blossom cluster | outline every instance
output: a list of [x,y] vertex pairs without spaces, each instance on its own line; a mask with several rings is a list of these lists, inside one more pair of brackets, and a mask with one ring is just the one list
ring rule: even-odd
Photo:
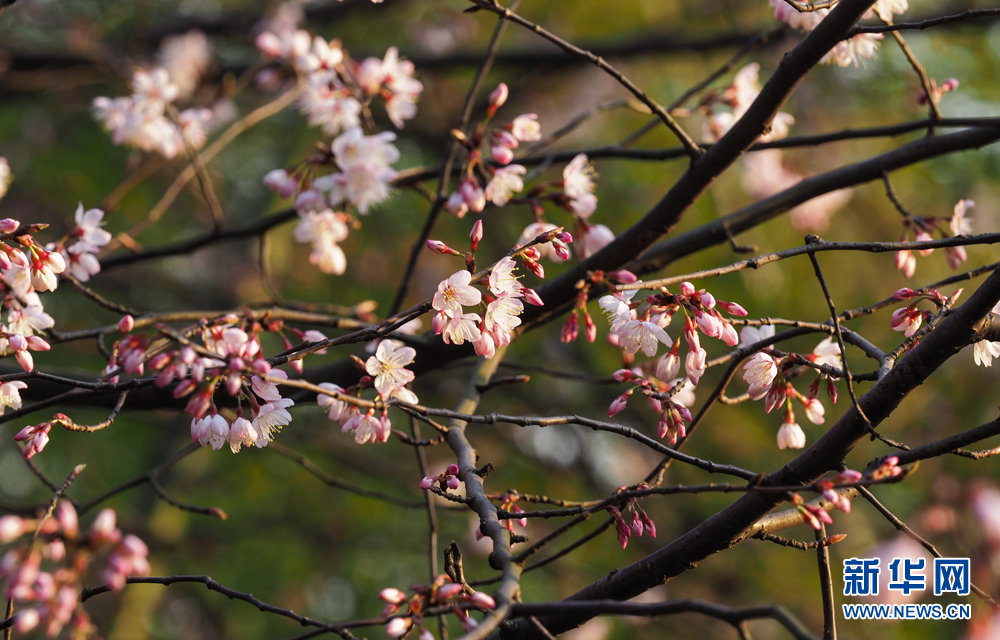
[[[821,381],[826,379],[826,390],[833,403],[837,401],[837,391],[831,375],[821,371],[810,385],[805,396],[795,388],[791,380],[803,374],[803,362],[840,369],[841,364],[839,345],[830,336],[820,342],[810,354],[793,354],[773,355],[766,351],[758,351],[744,366],[744,380],[749,384],[748,393],[750,400],[765,400],[765,412],[770,413],[774,408],[784,405],[784,421],[778,432],[777,441],[779,449],[802,449],[806,442],[805,433],[795,421],[792,400],[799,400],[810,423],[819,424],[825,423],[825,408],[818,398]],[[774,337],[774,326],[768,325],[759,328],[745,327],[741,333],[744,343],[751,344]]]
[[[93,99],[94,114],[112,136],[113,142],[118,145],[128,145],[147,152],[156,152],[168,159],[178,156],[187,148],[198,149],[204,146],[213,115],[211,110],[203,107],[193,107],[178,113],[172,103],[180,97],[181,89],[174,81],[166,68],[157,67],[150,69],[137,68],[133,73],[131,84],[133,94],[114,98],[100,97]],[[190,82],[189,78],[184,76],[185,83]]]
[[97,515],[88,532],[81,531],[77,512],[69,502],[63,501],[56,506],[55,517],[39,520],[10,515],[0,517],[0,544],[7,544],[38,531],[37,536],[7,550],[0,560],[0,577],[4,582],[4,597],[12,600],[18,606],[13,621],[13,628],[23,634],[39,628],[49,637],[56,637],[67,624],[74,638],[96,638],[95,629],[80,602],[82,580],[99,554],[107,553],[100,571],[101,579],[113,590],[122,590],[129,576],[144,576],[149,574],[148,549],[144,542],[135,535],[122,533],[116,526],[116,512],[106,508]]
[[699,332],[709,337],[720,339],[731,347],[739,344],[739,337],[732,324],[721,312],[736,316],[747,316],[746,310],[738,303],[719,300],[704,289],[696,290],[691,282],[682,282],[679,293],[674,294],[665,288],[639,301],[633,302],[637,289],[616,292],[599,298],[599,304],[606,314],[610,325],[609,342],[622,349],[628,363],[639,350],[649,357],[656,356],[660,342],[670,349],[656,366],[662,380],[672,380],[680,370],[679,343],[674,341],[664,329],[670,325],[675,315],[679,312],[684,316],[683,334],[688,346],[687,355],[684,362],[686,377],[693,385],[697,385],[705,370],[707,353],[701,346]]
[[[349,212],[353,207],[361,215],[367,214],[371,208],[385,201],[391,195],[391,183],[398,175],[391,165],[399,159],[399,151],[392,143],[396,134],[387,131],[367,137],[358,125],[347,130],[335,139],[327,152],[307,161],[291,171],[284,169],[273,170],[264,177],[264,184],[282,197],[295,197],[295,208],[300,220],[293,234],[298,242],[311,244],[310,262],[327,274],[342,275],[346,269],[346,256],[340,245],[347,238],[350,225],[355,222]],[[314,176],[315,168],[334,163],[338,171],[320,176]]]
[[[875,58],[879,43],[884,37],[882,33],[865,33],[855,35],[838,43],[821,60],[821,64],[835,64],[841,67],[853,66],[858,67],[860,63]],[[768,0],[775,10],[775,19],[788,24],[792,27],[806,33],[815,29],[829,13],[831,9],[822,9],[810,12],[800,12],[783,0]],[[894,14],[902,15],[908,8],[908,0],[877,0],[872,8],[861,19],[871,19],[876,15],[885,22],[891,24]]]
[[[39,292],[53,291],[58,287],[59,277],[64,271],[84,281],[100,271],[100,265],[93,254],[110,242],[111,235],[101,227],[104,213],[96,208],[85,211],[81,203],[75,214],[76,227],[58,242],[41,246],[34,241],[34,234],[48,225],[22,227],[19,221],[8,218],[0,220],[0,303],[7,314],[5,324],[0,325],[0,356],[13,355],[20,366],[28,373],[34,370],[33,352],[50,350],[50,344],[41,336],[54,326],[54,320],[45,310]],[[48,441],[49,426],[41,425],[21,430],[14,439],[25,442],[24,456],[30,457],[42,449]],[[22,403],[20,392],[28,387],[25,382],[14,380],[0,384],[0,415],[7,408],[20,409]],[[1,159],[0,166],[8,170],[0,178],[5,187],[11,178],[6,160]]]
[[[410,404],[418,403],[418,396],[405,386],[415,379],[414,373],[405,367],[413,362],[416,351],[398,340],[384,339],[379,342],[375,353],[362,364],[368,376],[363,376],[357,384],[346,389],[332,383],[320,383],[320,387],[328,392],[317,397],[317,403],[326,410],[330,420],[339,422],[344,433],[353,433],[356,443],[361,444],[368,442],[387,442],[392,431],[388,410],[384,403],[394,399]],[[374,387],[383,403],[379,416],[373,404],[367,411],[362,412],[357,405],[347,400],[352,394],[357,395],[366,387]]]
[[[628,500],[623,510],[627,513],[631,512],[630,523],[626,522],[622,512],[616,507],[609,507],[608,511],[614,520],[618,540],[624,550],[627,546],[630,537],[641,537],[645,532],[655,539],[656,535],[656,527],[653,521],[639,505],[637,499],[633,497]],[[649,490],[650,488],[647,484],[641,483],[634,490]],[[622,486],[615,493],[620,493],[628,490],[628,486]]]
[[[201,324],[201,344],[186,338],[178,340],[176,333],[161,326],[155,334],[133,332],[137,324],[131,316],[124,316],[118,326],[124,336],[114,344],[110,360],[105,370],[105,379],[113,383],[118,382],[122,373],[142,376],[147,366],[156,376],[153,383],[162,388],[176,383],[172,393],[175,398],[190,397],[184,411],[192,415],[191,434],[193,442],[217,450],[228,444],[235,454],[244,446],[266,447],[280,429],[291,422],[290,408],[295,401],[281,396],[278,386],[289,377],[286,372],[275,368],[262,356],[260,336],[265,332],[278,333],[287,349],[293,348],[285,330],[298,336],[302,343],[326,340],[321,332],[286,328],[281,321],[262,322],[229,314]],[[53,423],[69,418],[59,415],[55,420],[25,427],[14,438],[27,443],[22,453],[27,458],[39,453],[48,442]],[[220,415],[213,396],[221,387],[237,401],[236,417],[231,421]],[[21,406],[18,391],[25,386],[21,383],[10,388],[5,384],[0,389],[3,400],[9,406]],[[300,373],[303,365],[301,358],[288,362],[291,368]],[[167,346],[151,347],[157,337],[168,337]],[[244,415],[243,403],[249,405],[249,420]]]
[[[297,78],[300,108],[311,126],[320,126],[327,135],[335,136],[341,131],[361,125],[362,114],[377,96],[383,99],[387,116],[397,128],[403,128],[405,121],[416,116],[416,104],[423,89],[422,83],[414,77],[415,67],[411,61],[400,59],[397,47],[389,47],[383,59],[369,57],[362,61],[353,60],[336,40],[329,41],[299,29],[282,28],[275,31],[264,31],[257,36],[256,45],[267,59],[281,61],[289,65]],[[258,84],[266,87],[280,83],[280,75],[275,69],[267,69],[258,76]]]
[[[709,92],[701,102],[700,108],[709,114],[704,127],[704,137],[710,141],[718,140],[743,116],[760,92],[759,73],[760,65],[752,62],[740,69],[735,75],[732,83],[723,90]],[[783,152],[779,149],[769,149],[745,155],[741,161],[744,168],[743,187],[752,196],[758,199],[767,198],[787,189],[802,181],[803,175],[783,164]],[[850,190],[837,190],[812,199],[793,208],[789,213],[792,226],[799,231],[821,232],[826,230],[829,216],[849,200]],[[788,135],[790,128],[795,122],[794,117],[786,112],[779,112],[774,117],[766,133],[759,138],[763,142],[782,139]],[[732,111],[720,110],[721,104],[730,107]]]
[[[475,252],[483,236],[481,221],[477,221],[470,236],[471,251],[466,254],[467,268],[456,272],[440,282],[431,302],[435,313],[432,323],[434,333],[441,336],[446,344],[473,344],[477,355],[492,359],[497,348],[511,344],[513,330],[521,324],[520,316],[524,309],[522,299],[533,305],[540,306],[544,303],[535,292],[521,283],[515,273],[517,262],[510,254],[501,259],[488,270],[488,274],[473,282]],[[529,239],[521,238],[515,251],[523,266],[544,279],[544,269],[539,262],[547,246],[559,246],[561,252],[573,239],[571,235],[556,226]],[[439,253],[460,256],[459,252],[438,241],[428,241],[428,247]],[[483,314],[465,311],[464,307],[483,306]],[[486,287],[487,293],[480,291],[475,285]]]
[[[834,508],[849,514],[851,510],[850,498],[836,489],[834,485],[853,485],[864,480],[876,481],[883,481],[901,475],[904,470],[898,466],[899,459],[895,456],[886,457],[876,468],[865,474],[848,468],[832,478],[819,480],[813,486]],[[803,498],[797,493],[793,493],[790,499],[793,504],[803,516],[807,523],[816,530],[820,530],[823,524],[832,524],[833,520],[828,511],[821,506],[805,502]]]
[[461,482],[457,476],[459,472],[459,467],[455,464],[449,464],[444,473],[434,476],[428,476],[423,478],[419,485],[419,489],[427,490],[432,488],[436,484],[440,490],[450,489],[455,490],[460,486]]
[[[972,222],[966,215],[969,209],[975,206],[975,202],[968,199],[962,199],[954,206],[952,215],[948,218],[929,216],[907,216],[903,218],[904,231],[899,241],[905,242],[912,232],[914,241],[929,241],[933,239],[932,234],[937,233],[943,238],[969,235],[972,230]],[[930,256],[936,249],[930,248],[916,251],[905,249],[900,250],[895,253],[896,268],[901,271],[906,278],[910,278],[914,275],[916,266],[916,255]],[[967,260],[967,252],[964,246],[953,246],[944,249],[947,262],[950,268],[955,270]]]
[[478,622],[468,615],[467,609],[491,610],[497,607],[494,599],[485,593],[473,591],[470,587],[454,582],[447,575],[438,575],[431,584],[409,587],[415,594],[408,597],[405,592],[394,588],[383,589],[379,594],[379,598],[387,603],[380,617],[389,619],[386,625],[386,632],[389,637],[396,638],[402,637],[414,630],[419,630],[419,640],[433,640],[433,633],[425,626],[427,611],[433,608],[438,613],[449,610],[457,618],[463,629],[470,631],[478,626]]
[[[510,90],[501,82],[490,95],[485,119],[468,135],[456,129],[452,134],[465,148],[467,156],[460,172],[461,178],[458,188],[448,196],[445,207],[454,217],[463,218],[469,211],[482,212],[488,201],[499,207],[507,205],[513,196],[524,191],[526,167],[513,163],[515,150],[523,142],[542,140],[541,128],[534,113],[518,115],[510,123],[490,126],[491,119],[507,100]],[[597,207],[595,171],[585,154],[577,154],[563,170],[562,180],[540,183],[526,191],[525,200],[535,214],[536,221],[526,228],[518,244],[524,244],[541,233],[557,227],[544,219],[543,201],[552,202],[572,216],[578,242],[574,245],[580,258],[585,259],[612,241],[615,235],[607,226],[588,221]],[[544,248],[539,247],[545,256],[559,262],[569,257],[569,251],[557,251],[558,244]]]

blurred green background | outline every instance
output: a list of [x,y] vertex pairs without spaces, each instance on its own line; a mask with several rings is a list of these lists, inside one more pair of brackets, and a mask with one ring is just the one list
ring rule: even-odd
[[[422,509],[402,509],[325,486],[301,467],[267,449],[242,452],[199,450],[161,477],[167,492],[180,501],[223,508],[230,516],[223,522],[174,509],[143,485],[108,501],[119,512],[120,526],[149,542],[154,575],[206,573],[227,586],[329,622],[378,615],[378,590],[427,582],[427,521]],[[162,34],[198,26],[208,33],[215,61],[193,102],[210,105],[257,59],[252,31],[265,10],[260,3],[224,0],[135,2],[22,0],[0,18],[0,154],[9,160],[15,180],[0,207],[3,217],[52,224],[58,237],[78,204],[98,207],[129,173],[150,159],[114,144],[89,112],[92,98],[128,94],[123,68],[153,61]],[[491,14],[464,14],[465,2],[389,1],[308,4],[304,28],[341,41],[353,57],[380,56],[392,45],[415,60],[424,89],[417,117],[399,132],[400,168],[438,166],[476,64],[434,65],[430,59],[483,51],[496,20]],[[470,439],[495,470],[486,487],[576,499],[598,499],[642,477],[660,458],[634,444],[576,427],[470,426]],[[343,245],[349,261],[345,276],[325,276],[312,267],[289,222],[268,233],[267,250],[273,284],[289,300],[350,305],[373,298],[385,314],[429,203],[408,189],[371,213]],[[875,490],[881,501],[949,556],[972,557],[975,582],[994,595],[1000,587],[1000,537],[978,513],[997,516],[996,461],[947,457],[925,463],[906,483]],[[519,12],[571,41],[592,46],[623,46],[645,39],[693,41],[773,29],[772,10],[764,0],[524,1]],[[91,282],[96,292],[145,311],[233,309],[267,300],[258,261],[259,243],[253,239],[228,242],[181,257],[111,270]],[[135,586],[85,605],[109,639],[282,638],[300,632],[295,624],[194,585]],[[815,632],[823,627],[815,555],[751,539],[646,595],[651,599],[698,598],[733,606],[781,602]],[[923,118],[913,99],[917,80],[894,42],[887,40],[867,68],[818,67],[784,108],[796,118],[792,136]],[[189,418],[177,411],[144,411],[133,405],[111,428],[90,435],[59,432],[36,462],[45,473],[60,479],[78,462],[89,465],[69,493],[83,501],[157,465],[187,443]],[[208,166],[230,223],[240,225],[286,207],[260,184],[266,171],[295,164],[326,138],[292,108],[244,133]],[[609,531],[567,558],[522,578],[525,601],[557,600],[660,547],[735,499],[732,495],[656,496],[643,504],[657,524],[658,537],[634,539],[623,552]],[[400,443],[358,446],[314,405],[300,407],[277,440],[338,478],[418,503],[420,475],[412,448]],[[954,75],[962,84],[940,104],[945,116],[1000,116],[1000,23],[983,21],[905,34],[912,49],[938,82]],[[916,445],[978,425],[996,416],[998,371],[975,367],[968,348],[908,398],[881,428],[887,435]],[[998,229],[1000,145],[925,162],[892,175],[899,197],[917,215],[950,216],[955,201],[972,197],[975,232]],[[536,64],[498,64],[487,78],[486,92],[503,80],[512,90],[498,120],[533,111],[549,133],[592,105],[626,97],[626,92],[594,67],[541,61]],[[719,299],[739,301],[754,316],[824,321],[827,307],[805,258],[704,282]],[[687,449],[690,453],[760,471],[773,471],[795,455],[774,445],[781,417],[752,404],[715,408]],[[865,306],[903,286],[932,283],[951,274],[940,251],[920,259],[912,282],[895,270],[892,254],[823,254],[821,260],[839,309]],[[599,206],[591,220],[621,232],[643,215],[684,169],[684,162],[597,161]],[[532,375],[531,383],[490,392],[481,409],[526,415],[580,414],[601,418],[621,388]],[[668,103],[725,61],[738,46],[614,57],[611,61],[660,103]],[[556,323],[528,334],[512,348],[507,360],[605,377],[621,365],[619,352],[604,341],[607,325],[591,304],[600,331],[597,343],[561,344]],[[897,240],[903,228],[880,183],[859,186],[822,235],[826,240]],[[1000,638],[984,604],[971,597],[975,622],[845,622],[838,613],[841,638]],[[597,619],[576,633],[576,639],[736,637],[726,624],[692,614],[655,621]],[[50,495],[23,463],[10,437],[26,424],[49,418],[48,410],[0,426],[0,505],[34,505]],[[841,561],[895,539],[895,528],[861,500],[849,515],[837,513],[829,532],[849,535],[831,550],[838,595]],[[875,155],[923,134],[918,132],[897,139],[863,140],[785,152],[786,165],[807,176]],[[193,182],[157,225],[136,239],[146,247],[196,235],[208,228],[209,213]],[[115,234],[145,217],[184,164],[177,159],[164,165],[107,211],[107,228]],[[738,163],[686,215],[679,230],[690,229],[749,204]],[[471,579],[493,577],[469,512],[441,508],[441,546],[458,541]],[[66,285],[43,298],[60,331],[103,325],[118,319]],[[598,115],[558,145],[565,150],[614,143],[648,120],[646,115],[619,109]],[[481,256],[500,256],[533,218],[526,206],[487,209]],[[38,368],[95,375],[105,364],[90,341],[58,347],[36,358]],[[460,394],[472,362],[415,381],[422,404],[449,407]],[[739,237],[764,253],[798,245],[803,237],[782,216]],[[460,262],[429,253],[423,255],[409,301],[424,300]],[[900,341],[884,312],[849,325],[887,351]],[[669,267],[671,276],[739,260],[728,246],[718,246]],[[432,236],[462,248],[474,217],[442,217]],[[747,56],[768,76],[799,37],[792,35]],[[915,0],[905,18],[950,14],[987,3],[943,3]],[[654,435],[657,417],[643,402],[634,402],[616,419]],[[545,48],[536,35],[511,26],[500,49]],[[249,87],[233,98],[241,115],[274,98]],[[863,442],[847,461],[855,469],[888,450],[880,443]],[[673,464],[669,484],[726,480]],[[995,248],[970,247],[968,269],[997,260]],[[754,638],[789,637],[775,622],[752,622]],[[660,128],[642,140],[642,147],[674,146],[672,137]],[[355,350],[343,348],[309,358],[308,367],[339,360]],[[105,409],[78,408],[71,415],[80,423],[103,420]],[[454,460],[448,449],[428,450],[435,473]],[[533,520],[525,533],[536,541],[559,523]],[[542,558],[594,528],[598,517],[541,554]],[[820,339],[809,336],[781,347],[808,354]],[[829,426],[850,401],[842,385],[840,404],[826,408]],[[721,374],[711,369],[699,387],[699,403]],[[854,352],[851,370],[868,372],[874,366]],[[811,444],[824,430],[799,418]],[[802,525],[784,534],[809,541],[813,532]],[[699,137],[703,120],[695,115],[682,123]],[[705,340],[711,358],[727,352],[721,343]],[[567,214],[552,208],[549,221],[567,225]],[[562,165],[549,168],[542,178],[558,180]],[[95,66],[73,61],[97,56],[105,61]],[[378,109],[378,125],[392,128]],[[731,83],[731,72],[712,86]],[[744,391],[737,379],[729,395]]]

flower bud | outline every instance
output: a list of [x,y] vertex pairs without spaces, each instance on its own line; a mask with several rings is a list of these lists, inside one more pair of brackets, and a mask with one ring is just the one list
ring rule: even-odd
[[544,306],[544,302],[537,293],[532,289],[524,286],[523,291],[524,300],[530,304],[537,306]]
[[392,638],[397,638],[406,634],[412,625],[412,620],[409,618],[394,618],[386,625],[386,634]]
[[509,94],[509,90],[506,84],[501,82],[489,96],[489,102],[490,112],[493,113],[506,102]]
[[131,332],[133,329],[135,324],[134,319],[131,315],[125,315],[120,319],[118,323],[118,327],[121,333],[124,334]]
[[483,238],[483,223],[481,219],[475,222],[470,233],[470,238],[471,248],[473,252],[477,250],[478,244]]
[[482,592],[475,592],[467,600],[477,608],[491,610],[496,608],[496,602],[492,597]]
[[460,470],[457,464],[450,464],[446,469],[445,473],[448,475],[458,475]]
[[447,583],[436,590],[436,599],[439,601],[447,600],[462,593],[463,589],[462,585],[457,583]]

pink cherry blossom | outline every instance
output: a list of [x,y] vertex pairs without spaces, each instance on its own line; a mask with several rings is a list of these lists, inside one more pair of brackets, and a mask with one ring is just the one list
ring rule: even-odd
[[485,189],[485,198],[491,201],[496,205],[501,207],[507,204],[514,193],[519,193],[524,187],[522,176],[526,171],[525,166],[514,164],[496,169],[492,178]]
[[471,285],[471,274],[466,270],[462,270],[453,274],[447,279],[441,282],[432,300],[432,306],[435,310],[442,311],[453,317],[461,316],[463,306],[471,306],[479,304],[483,298],[480,291]]
[[511,132],[514,137],[521,141],[536,141],[541,139],[541,130],[540,125],[537,121],[537,114],[523,114],[514,119],[511,126]]
[[770,355],[758,351],[751,360],[744,365],[745,372],[743,378],[749,385],[748,392],[752,400],[759,400],[766,395],[778,373],[778,369],[775,361]]
[[365,364],[366,371],[374,377],[374,385],[383,400],[387,400],[402,390],[404,386],[414,379],[414,373],[404,367],[412,362],[416,354],[414,349],[392,340],[383,340],[379,345],[375,355],[369,357]]
[[782,425],[777,434],[777,442],[779,449],[784,449],[788,448],[797,449],[805,448],[806,438],[805,434],[799,425],[789,418]]

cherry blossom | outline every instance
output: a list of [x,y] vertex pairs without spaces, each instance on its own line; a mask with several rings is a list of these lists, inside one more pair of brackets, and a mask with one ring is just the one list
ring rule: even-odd
[[176,87],[179,98],[184,99],[192,96],[201,78],[211,63],[211,46],[205,34],[199,30],[191,30],[184,34],[166,36],[162,41],[158,55],[158,61]]
[[774,325],[763,325],[759,328],[747,326],[743,327],[740,332],[740,338],[744,344],[753,344],[775,336],[775,329]]
[[519,141],[536,141],[541,139],[541,127],[537,120],[537,114],[524,114],[517,117],[512,121],[511,128],[512,135]]
[[594,180],[596,173],[585,154],[578,154],[563,170],[563,186],[566,195],[569,199],[568,206],[573,212],[582,218],[586,219],[596,210],[597,199],[593,192],[596,187]]
[[488,282],[491,293],[497,296],[518,297],[522,296],[525,289],[514,274],[516,267],[516,263],[513,258],[506,256],[495,264],[491,271]]
[[311,243],[313,249],[309,257],[310,263],[317,265],[323,273],[334,275],[342,275],[346,269],[346,256],[339,243],[347,239],[348,229],[344,216],[329,209],[319,212],[300,213],[300,220],[294,231],[295,240],[302,243]]
[[[398,342],[390,340],[383,340],[379,345],[375,355],[369,357],[365,364],[365,368],[369,375],[374,376],[374,386],[383,400],[387,400],[405,390],[405,385],[412,381],[415,377],[412,371],[405,368],[409,364],[413,362],[416,352],[412,347],[405,346]],[[413,395],[409,391],[406,396]]]
[[770,355],[758,351],[751,360],[744,365],[744,379],[749,385],[748,392],[752,400],[759,400],[766,395],[778,373],[778,369],[774,360]]
[[911,337],[919,328],[923,322],[924,312],[918,310],[913,307],[907,307],[898,310],[893,313],[891,321],[891,325],[894,330],[904,332],[905,337]]
[[443,312],[452,317],[460,316],[462,312],[462,306],[470,306],[479,304],[482,299],[482,293],[477,289],[470,285],[472,274],[464,269],[453,274],[448,278],[440,283],[437,291],[432,298],[432,307],[436,310]]
[[466,342],[477,343],[481,337],[479,326],[483,319],[477,314],[473,313],[466,313],[459,315],[447,315],[440,333],[445,344],[453,344],[460,345]]
[[972,231],[972,221],[966,217],[966,212],[970,209],[975,206],[975,202],[969,199],[962,199],[954,207],[953,216],[949,219],[949,224],[952,234],[956,236],[963,235],[969,235]]
[[258,437],[253,443],[259,448],[265,447],[273,438],[275,432],[280,430],[282,426],[289,424],[292,419],[290,414],[287,410],[290,406],[294,405],[294,401],[288,398],[284,398],[278,401],[262,405],[252,421],[252,426]]
[[799,425],[795,423],[791,415],[789,413],[777,434],[777,442],[779,449],[787,449],[785,448],[799,449],[804,448],[806,443],[806,438],[805,434]]
[[605,225],[598,224],[596,225],[586,225],[585,230],[581,237],[574,243],[574,247],[579,255],[580,259],[585,259],[596,253],[612,242],[615,238],[614,232]]
[[640,350],[650,358],[656,354],[658,343],[661,342],[670,348],[674,342],[665,331],[653,322],[636,320],[628,320],[621,325],[620,329],[616,333],[622,338],[622,348],[628,353],[634,354]]
[[232,452],[237,453],[241,450],[241,446],[250,446],[256,443],[259,436],[253,424],[242,416],[238,416],[233,422],[229,429],[228,441]]
[[485,197],[496,205],[501,207],[507,204],[513,194],[522,191],[524,187],[523,179],[519,177],[527,171],[523,165],[512,164],[507,166],[496,169],[492,178],[485,188]]
[[[357,411],[355,406],[329,395],[321,394],[317,394],[317,404],[327,410],[328,419],[338,421],[341,425]],[[345,389],[336,384],[323,382],[319,385],[321,388],[341,394],[345,393]]]
[[17,410],[21,408],[22,402],[19,391],[27,388],[27,384],[22,381],[13,381],[0,384],[0,415],[3,415],[4,410],[8,407]]
[[523,303],[510,294],[504,292],[487,305],[487,309],[484,320],[486,330],[490,333],[495,346],[504,346],[510,344],[512,337],[512,331],[521,324],[520,315],[523,311]]

